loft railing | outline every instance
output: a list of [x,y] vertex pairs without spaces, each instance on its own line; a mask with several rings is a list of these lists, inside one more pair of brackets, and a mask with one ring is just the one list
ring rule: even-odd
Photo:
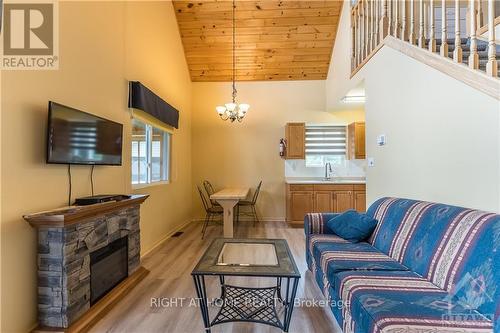
[[497,49],[495,31],[495,26],[500,24],[500,16],[495,17],[495,0],[478,1],[474,0],[461,1],[454,0],[360,0],[351,6],[351,31],[352,37],[351,68],[353,76],[365,64],[382,45],[385,38],[389,35],[418,47],[451,59],[457,63],[464,63],[472,69],[486,71],[487,75],[493,77],[498,77]]

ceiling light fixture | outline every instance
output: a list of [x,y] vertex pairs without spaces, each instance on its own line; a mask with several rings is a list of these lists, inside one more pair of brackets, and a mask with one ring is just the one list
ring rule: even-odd
[[345,96],[340,100],[344,103],[364,103],[366,99],[367,98],[363,95],[360,95],[356,96]]
[[225,121],[229,120],[232,122],[236,121],[241,122],[250,108],[250,105],[245,103],[238,104],[236,101],[237,93],[235,82],[235,61],[236,63],[235,54],[235,0],[233,0],[232,5],[232,65],[232,102],[227,103],[223,106],[217,106],[216,110],[221,119]]

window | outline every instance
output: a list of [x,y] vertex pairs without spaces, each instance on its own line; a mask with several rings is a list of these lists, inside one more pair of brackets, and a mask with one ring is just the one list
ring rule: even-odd
[[346,152],[346,126],[332,125],[307,125],[306,128],[305,148],[306,160],[306,167],[322,167],[328,162],[332,164],[339,164],[345,160]]
[[132,178],[131,180],[133,185],[144,184],[149,184],[169,180],[170,143],[171,134],[163,130],[152,125],[147,124],[136,119],[132,120],[132,142],[131,146],[132,154]]

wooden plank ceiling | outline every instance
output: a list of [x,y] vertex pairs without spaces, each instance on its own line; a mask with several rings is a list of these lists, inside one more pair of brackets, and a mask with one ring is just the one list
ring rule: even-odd
[[[326,79],[341,9],[343,1],[334,0],[324,1],[275,1],[271,0],[257,1],[236,1],[236,81],[288,80],[309,80]],[[232,75],[232,1],[177,1],[173,2],[192,81],[231,81]]]

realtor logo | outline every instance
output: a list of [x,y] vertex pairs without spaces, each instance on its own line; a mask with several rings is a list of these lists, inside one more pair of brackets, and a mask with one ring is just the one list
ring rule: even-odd
[[58,69],[57,16],[57,4],[54,2],[10,2],[8,3],[4,3],[4,18],[2,35],[3,39],[2,69],[15,69],[19,70],[32,69]]

